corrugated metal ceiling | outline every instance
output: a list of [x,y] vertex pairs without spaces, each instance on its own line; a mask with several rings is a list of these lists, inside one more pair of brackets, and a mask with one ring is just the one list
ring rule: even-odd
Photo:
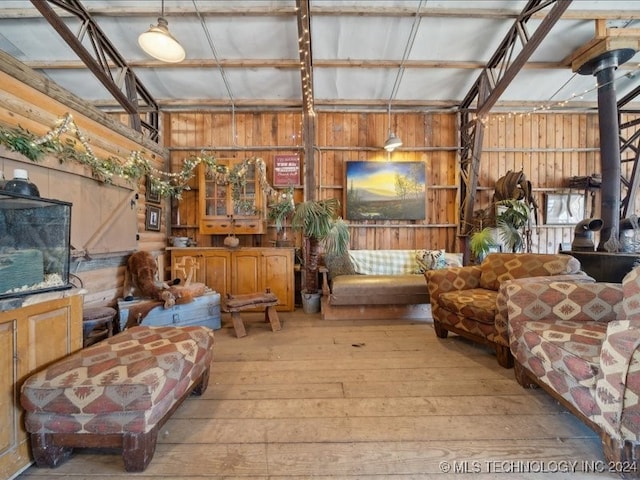
[[[310,0],[310,7],[314,105],[316,109],[380,109],[392,103],[395,108],[454,108],[459,105],[528,1],[492,1],[386,1]],[[296,0],[268,1],[167,0],[163,4],[170,31],[186,47],[187,59],[180,64],[167,64],[151,59],[139,48],[136,37],[160,16],[161,0],[83,0],[82,4],[162,108],[250,107],[255,108],[301,108],[303,99],[298,41],[298,24]],[[517,105],[557,107],[560,102],[569,101],[568,107],[582,108],[596,104],[595,78],[574,73],[568,61],[574,52],[594,38],[597,18],[607,20],[607,26],[633,33],[640,21],[640,1],[587,1],[575,0],[501,97],[498,107],[513,108]],[[0,48],[78,96],[99,106],[110,107],[118,104],[29,1],[4,1],[0,3]],[[639,54],[617,71],[616,89],[620,97],[638,86]],[[61,10],[55,9],[74,33],[82,30],[80,20]],[[526,25],[531,34],[544,17],[544,12],[535,15]]]

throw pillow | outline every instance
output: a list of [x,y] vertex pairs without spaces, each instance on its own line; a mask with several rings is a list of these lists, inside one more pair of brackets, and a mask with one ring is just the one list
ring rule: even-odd
[[418,250],[416,257],[416,261],[418,265],[418,273],[423,273],[429,270],[440,269],[446,268],[445,249],[441,249],[439,250]]
[[348,253],[341,255],[336,255],[326,254],[324,258],[325,264],[329,272],[329,278],[332,279],[340,275],[352,275],[356,273],[353,265],[351,261]]

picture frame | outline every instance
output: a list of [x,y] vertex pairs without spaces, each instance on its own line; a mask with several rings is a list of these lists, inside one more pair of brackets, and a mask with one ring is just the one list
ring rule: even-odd
[[585,213],[585,199],[583,195],[579,193],[545,193],[545,224],[550,225],[574,225],[583,220]]
[[426,171],[424,162],[415,161],[401,162],[346,161],[345,166],[345,194],[344,198],[345,212],[345,218],[349,220],[424,220],[426,216]]
[[155,206],[149,205],[146,207],[145,218],[145,229],[149,231],[160,231],[161,224],[162,208]]
[[154,203],[159,204],[161,200],[160,192],[153,188],[153,184],[149,175],[147,175],[146,180],[146,191],[145,200],[150,203]]

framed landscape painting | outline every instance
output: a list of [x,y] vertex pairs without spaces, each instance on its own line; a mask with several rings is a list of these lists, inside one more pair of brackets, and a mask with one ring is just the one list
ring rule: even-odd
[[384,162],[346,161],[345,211],[346,219],[353,220],[425,220],[425,167],[423,162]]

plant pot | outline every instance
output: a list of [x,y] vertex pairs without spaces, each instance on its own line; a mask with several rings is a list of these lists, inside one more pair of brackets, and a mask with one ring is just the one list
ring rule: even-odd
[[287,247],[289,248],[294,246],[293,243],[293,241],[289,240],[276,240],[275,246],[279,248],[283,248]]
[[303,291],[301,294],[303,308],[303,312],[309,314],[319,313],[321,309],[321,302],[322,292],[312,293]]
[[232,235],[226,236],[223,242],[224,246],[228,248],[234,248],[238,247],[239,243],[239,238]]

